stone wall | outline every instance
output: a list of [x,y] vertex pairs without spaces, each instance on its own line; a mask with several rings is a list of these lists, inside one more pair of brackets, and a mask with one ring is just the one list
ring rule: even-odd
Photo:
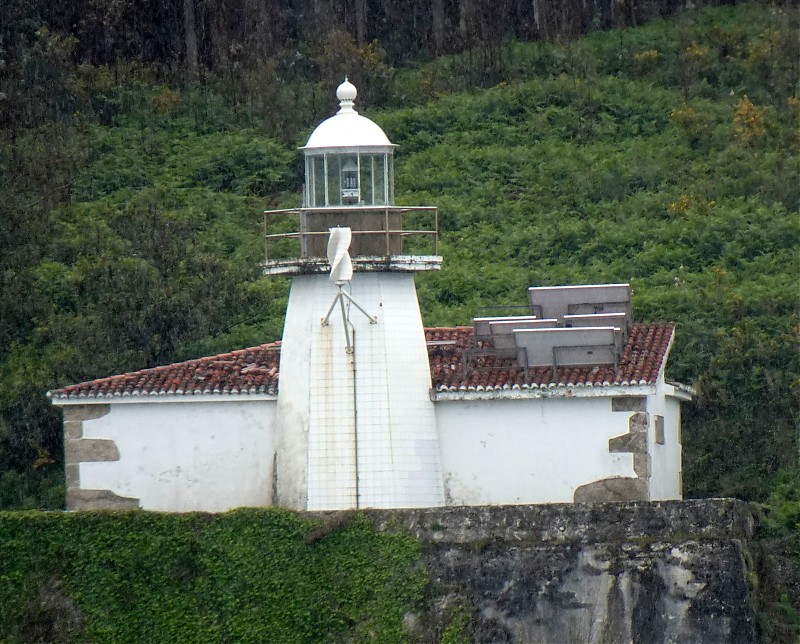
[[90,421],[107,415],[110,411],[110,404],[66,405],[63,414],[66,484],[66,504],[68,510],[91,509],[132,509],[140,507],[138,499],[120,496],[108,489],[86,489],[81,486],[80,475],[80,463],[119,461],[120,455],[116,444],[112,440],[84,438],[84,421]]
[[425,640],[427,632],[440,631],[459,613],[469,616],[468,632],[474,642],[549,642],[570,643],[753,642],[756,638],[750,584],[752,562],[748,549],[753,533],[753,519],[745,503],[732,500],[683,501],[454,508],[367,512],[379,530],[408,532],[421,540],[434,594],[434,614],[406,616],[411,638]]

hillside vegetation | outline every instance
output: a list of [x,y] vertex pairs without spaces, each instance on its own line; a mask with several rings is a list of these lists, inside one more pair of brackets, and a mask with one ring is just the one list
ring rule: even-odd
[[334,88],[351,64],[366,97],[360,107],[399,144],[396,184],[399,203],[440,207],[442,272],[420,276],[417,283],[426,324],[467,324],[480,306],[523,303],[525,286],[631,281],[637,319],[677,321],[678,333],[668,376],[697,387],[697,400],[686,408],[684,429],[685,483],[688,496],[729,495],[765,502],[778,479],[790,481],[797,465],[798,355],[798,115],[798,13],[795,8],[745,5],[695,11],[633,29],[599,32],[568,45],[505,41],[493,60],[492,88],[475,87],[477,54],[469,52],[393,69],[376,43],[359,47],[343,35],[342,59],[324,61],[331,76],[324,85],[304,75],[270,90],[295,101],[296,110],[264,109],[236,90],[238,76],[194,82],[180,73],[133,60],[104,65],[80,59],[77,39],[32,20],[9,23],[4,34],[5,78],[18,82],[2,99],[10,117],[0,134],[0,276],[0,508],[63,507],[61,424],[44,391],[70,383],[279,338],[288,283],[259,277],[261,209],[297,205],[302,177],[298,147],[321,117],[335,111]]
[[[697,401],[687,408],[684,437],[687,492],[691,495],[727,495],[764,500],[774,472],[797,463],[798,325],[798,131],[797,70],[789,31],[781,31],[775,14],[762,9],[740,7],[706,12],[619,33],[593,35],[566,49],[537,45],[516,45],[510,52],[508,81],[484,92],[443,96],[423,106],[381,113],[377,119],[402,147],[397,179],[405,203],[435,203],[442,209],[444,272],[418,279],[424,314],[430,324],[467,323],[480,305],[523,302],[527,285],[631,281],[638,320],[676,320],[679,334],[667,376],[696,386]],[[444,82],[448,60],[430,72]],[[789,49],[777,55],[780,42]]]

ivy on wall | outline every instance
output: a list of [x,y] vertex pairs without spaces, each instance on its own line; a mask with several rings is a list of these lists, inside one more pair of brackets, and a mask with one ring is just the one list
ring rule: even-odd
[[362,516],[353,514],[331,526],[279,509],[243,509],[217,515],[195,513],[180,515],[140,512],[87,512],[71,514],[28,512],[0,513],[0,642],[38,641],[201,642],[235,641],[240,642],[403,641],[403,615],[421,607],[427,575],[420,561],[420,544],[404,534],[378,534]]

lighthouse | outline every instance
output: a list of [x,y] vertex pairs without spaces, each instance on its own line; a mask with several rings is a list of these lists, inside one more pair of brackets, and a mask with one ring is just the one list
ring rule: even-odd
[[[262,266],[266,275],[288,275],[292,279],[281,346],[280,383],[276,412],[273,503],[297,510],[424,507],[444,505],[444,491],[430,373],[429,358],[413,277],[416,271],[439,270],[442,260],[438,254],[436,209],[432,207],[402,207],[394,205],[394,145],[378,125],[355,110],[356,88],[346,79],[336,90],[339,112],[318,125],[302,149],[306,160],[302,208],[265,212],[266,258]],[[296,222],[296,231],[272,233],[272,224],[277,218]],[[294,244],[294,254],[275,257],[272,248]]]
[[139,508],[172,512],[219,511],[242,506],[279,506],[301,511],[680,499],[681,495],[681,402],[691,400],[692,389],[666,380],[665,371],[675,332],[674,323],[635,323],[629,284],[579,284],[530,286],[522,315],[474,318],[472,325],[423,329],[413,273],[439,269],[437,210],[433,208],[394,205],[394,146],[380,127],[355,110],[356,88],[346,80],[338,87],[339,111],[316,128],[303,148],[306,179],[300,208],[265,212],[265,274],[292,278],[282,341],[91,380],[48,392],[54,404],[63,408],[68,509]]

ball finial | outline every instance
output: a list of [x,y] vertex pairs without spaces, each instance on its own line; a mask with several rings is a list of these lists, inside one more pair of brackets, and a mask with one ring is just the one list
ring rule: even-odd
[[345,111],[353,111],[353,103],[357,95],[357,90],[355,86],[347,80],[347,76],[345,79],[338,87],[336,91],[337,98],[340,100],[340,112]]

